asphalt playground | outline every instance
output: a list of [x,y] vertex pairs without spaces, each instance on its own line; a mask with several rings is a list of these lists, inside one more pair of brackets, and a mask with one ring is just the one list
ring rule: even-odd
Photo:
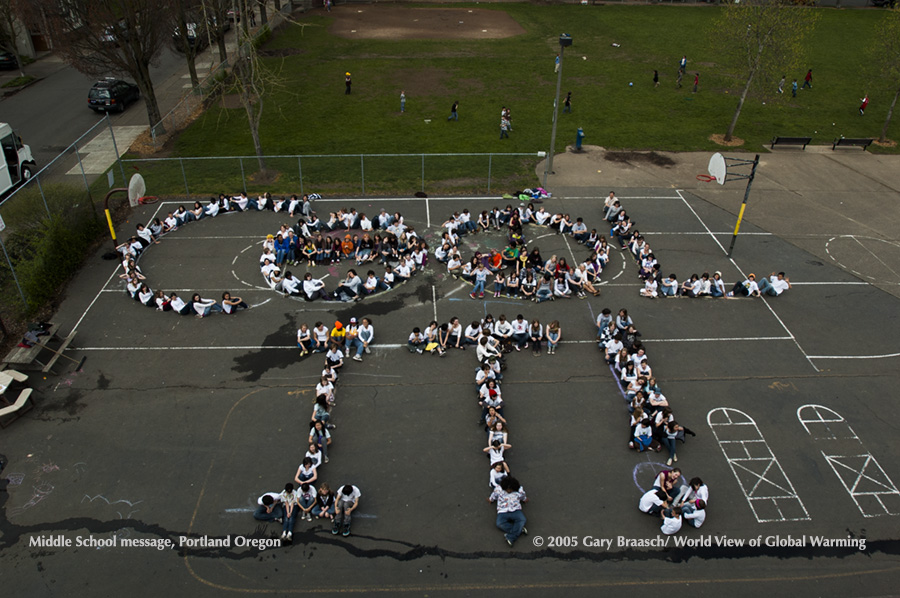
[[[264,285],[256,265],[261,240],[286,219],[270,212],[230,214],[182,227],[148,250],[139,262],[152,288],[217,298],[228,289],[253,307],[235,316],[185,317],[144,308],[126,297],[114,263],[93,258],[72,285],[55,321],[77,336],[66,356],[87,358],[82,372],[60,359],[54,375],[36,375],[37,409],[2,431],[0,554],[6,587],[37,596],[88,591],[94,595],[346,594],[415,595],[541,595],[688,591],[696,595],[885,595],[894,593],[900,565],[900,470],[897,466],[898,301],[900,190],[895,157],[766,154],[732,259],[726,255],[743,191],[741,182],[718,187],[697,183],[705,156],[678,155],[675,167],[603,162],[597,149],[559,157],[546,209],[583,217],[589,228],[602,229],[602,198],[614,189],[668,273],[721,272],[729,286],[746,275],[785,270],[794,287],[781,297],[760,299],[642,299],[634,262],[617,251],[603,275],[602,296],[537,304],[507,299],[471,300],[468,285],[448,277],[436,261],[406,284],[358,303],[308,303],[278,296]],[[595,342],[595,317],[604,308],[629,310],[647,345],[651,366],[679,421],[698,433],[679,449],[679,465],[687,478],[702,476],[711,493],[706,525],[679,533],[699,545],[625,546],[624,542],[659,541],[659,522],[637,511],[637,500],[664,464],[665,456],[627,450],[627,411]],[[318,478],[332,486],[355,483],[363,494],[351,537],[333,536],[324,524],[297,522],[293,545],[260,550],[238,544],[238,538],[277,539],[281,527],[252,519],[256,498],[291,481],[306,449],[307,422],[322,358],[299,359],[293,343],[299,323],[347,321],[352,316],[372,319],[377,345],[362,363],[348,362],[337,384],[334,443]],[[464,324],[488,313],[560,321],[564,342],[556,355],[510,354],[502,389],[510,428],[508,462],[529,495],[527,530],[511,550],[494,524],[495,510],[489,503],[486,433],[475,424],[474,351],[453,351],[445,358],[409,354],[403,346],[411,328],[457,316]],[[499,198],[325,198],[314,205],[319,213],[350,205],[369,215],[397,210],[428,239],[451,213],[466,208],[475,213],[505,202]],[[576,262],[587,255],[583,247],[546,229],[526,229],[529,245]],[[74,545],[91,537],[174,541],[175,548]],[[464,253],[503,244],[498,233],[467,238]],[[177,199],[137,210],[129,226],[179,205]],[[177,546],[182,538],[230,538],[231,547]],[[349,266],[315,270],[331,289]],[[36,537],[70,539],[71,547],[35,546]],[[855,541],[855,546],[815,547],[813,538]]]

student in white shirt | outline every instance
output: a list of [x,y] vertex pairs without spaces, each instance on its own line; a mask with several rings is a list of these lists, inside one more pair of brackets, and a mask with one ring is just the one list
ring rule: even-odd
[[209,204],[205,207],[204,212],[205,216],[213,217],[217,216],[220,210],[219,204],[217,198],[211,198]]
[[639,503],[639,510],[644,513],[651,515],[655,515],[660,514],[666,505],[664,498],[659,495],[661,494],[657,489],[652,489],[641,496]]
[[521,351],[521,349],[528,341],[528,323],[520,313],[510,324],[512,328],[512,333],[511,338],[517,351]]
[[222,309],[225,314],[232,314],[241,309],[248,309],[249,307],[247,303],[243,301],[241,297],[232,297],[229,292],[224,292],[222,296]]
[[302,285],[303,290],[308,301],[311,301],[320,298],[326,301],[330,299],[329,295],[323,290],[324,282],[320,279],[314,279],[311,273],[307,272],[304,277]]
[[670,510],[663,512],[662,517],[663,522],[660,529],[663,534],[669,535],[673,535],[680,531],[682,524],[681,508],[675,507]]
[[312,352],[324,352],[328,350],[329,344],[329,329],[320,321],[315,323],[313,330],[313,343]]
[[755,280],[755,276],[752,272],[745,281],[735,283],[731,291],[727,293],[726,298],[732,298],[739,296],[760,297],[760,290]]
[[510,444],[506,444],[499,440],[494,440],[490,446],[484,448],[483,452],[489,455],[492,469],[498,465],[502,465],[505,472],[509,475],[509,468],[504,459],[504,451],[512,448]]
[[258,498],[258,506],[254,514],[255,519],[261,521],[279,521],[283,518],[284,512],[281,502],[281,493],[269,492],[262,495]]
[[758,286],[759,292],[772,296],[779,296],[785,291],[791,288],[791,284],[784,272],[773,272],[769,278],[763,278],[759,281]]

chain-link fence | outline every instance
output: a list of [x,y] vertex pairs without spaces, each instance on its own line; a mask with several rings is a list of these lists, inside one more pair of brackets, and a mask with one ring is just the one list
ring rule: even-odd
[[5,317],[29,316],[53,297],[60,285],[78,269],[87,250],[105,230],[102,202],[104,194],[110,187],[123,187],[127,185],[113,130],[108,117],[101,120],[47,165],[38,164],[32,177],[0,201],[0,216],[3,228],[0,234],[0,309]]
[[442,194],[504,193],[534,185],[534,165],[543,152],[528,153],[422,154],[279,155],[273,156],[201,157],[122,159],[125,170],[143,174],[149,195],[199,197],[243,191],[253,195],[268,192],[277,195],[312,193],[359,196],[411,195],[415,193]]

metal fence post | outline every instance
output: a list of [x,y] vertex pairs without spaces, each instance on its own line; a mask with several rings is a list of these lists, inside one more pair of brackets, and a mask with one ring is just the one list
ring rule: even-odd
[[304,195],[303,186],[303,182],[302,167],[301,158],[302,157],[298,156],[298,168],[300,185],[301,197]]
[[48,216],[52,216],[51,212],[47,203],[40,181],[40,176],[34,177],[40,193],[47,212]]
[[92,201],[92,197],[90,191],[90,187],[87,180],[86,175],[80,155],[76,141],[73,145],[82,175],[84,184],[89,197]]
[[244,173],[243,158],[239,158],[240,167],[242,178],[242,183],[245,194],[247,190],[245,172]]
[[109,116],[109,112],[105,112],[105,118],[109,128],[111,139],[112,140],[116,157],[116,162],[118,163],[123,182],[123,186],[127,186],[128,182],[125,178],[125,174],[124,170],[117,147],[113,129]]
[[365,184],[364,161],[364,155],[360,155],[361,165],[361,177],[362,191],[362,195],[365,196]]
[[424,194],[425,190],[425,154],[421,154],[421,175],[422,187],[421,189]]
[[493,154],[489,154],[489,162],[488,181],[487,192],[489,196],[491,188],[492,172],[492,158]]
[[183,178],[184,183],[187,197],[190,198],[190,194],[183,161],[183,158],[179,158],[179,160],[182,172]]
[[13,266],[10,259],[7,251],[3,242],[2,237],[0,237],[0,247],[2,247],[3,252],[13,277],[16,285],[24,304],[27,308],[28,305],[27,300],[22,289],[20,285]]

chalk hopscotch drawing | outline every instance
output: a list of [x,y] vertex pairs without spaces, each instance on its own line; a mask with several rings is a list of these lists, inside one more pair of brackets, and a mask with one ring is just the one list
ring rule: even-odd
[[820,405],[808,404],[797,409],[798,419],[812,439],[820,446],[824,446],[826,450],[819,450],[865,518],[888,515],[900,515],[900,493],[894,483],[843,417],[832,409]]
[[786,474],[761,433],[755,421],[744,412],[730,408],[717,408],[708,412],[707,421],[758,523],[809,520],[810,516]]
[[120,519],[130,519],[132,515],[138,511],[138,509],[134,509],[135,506],[143,502],[143,500],[131,501],[124,499],[120,499],[113,501],[111,501],[103,495],[96,495],[92,497],[86,494],[83,497],[81,502],[83,503],[87,500],[92,503],[96,500],[100,500],[106,503],[107,505],[112,506],[120,504],[125,504],[133,510],[127,511],[127,514],[123,515],[122,512],[117,510],[116,512]]

